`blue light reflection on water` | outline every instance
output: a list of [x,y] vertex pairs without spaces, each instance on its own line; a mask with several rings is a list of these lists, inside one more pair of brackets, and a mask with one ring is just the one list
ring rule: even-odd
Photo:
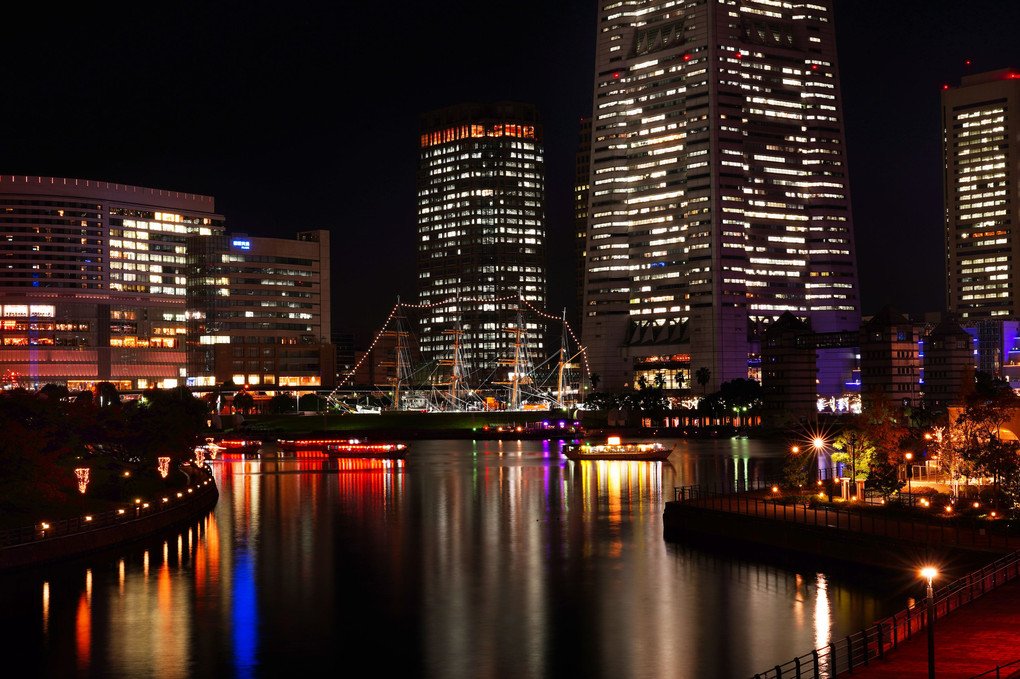
[[257,613],[255,571],[254,560],[245,547],[235,551],[232,573],[231,624],[231,636],[233,651],[233,665],[236,669],[238,677],[253,677],[256,665],[257,637]]

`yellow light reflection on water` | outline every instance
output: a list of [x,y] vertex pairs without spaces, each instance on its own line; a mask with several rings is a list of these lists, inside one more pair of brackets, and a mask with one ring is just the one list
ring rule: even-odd
[[44,637],[48,634],[49,628],[50,589],[48,581],[44,581],[42,588],[42,613],[43,631]]

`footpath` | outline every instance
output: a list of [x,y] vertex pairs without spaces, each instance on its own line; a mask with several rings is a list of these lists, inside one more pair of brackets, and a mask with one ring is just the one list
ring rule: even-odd
[[[991,592],[953,611],[935,623],[935,676],[939,679],[968,679],[991,670],[987,677],[996,678],[994,669],[1020,660],[1020,580],[1015,579]],[[903,679],[928,677],[928,658],[927,631],[922,631],[885,653],[884,658],[871,659],[868,665],[855,667],[852,676],[858,679]],[[1020,676],[1020,662],[1002,670],[999,675],[1003,679]]]

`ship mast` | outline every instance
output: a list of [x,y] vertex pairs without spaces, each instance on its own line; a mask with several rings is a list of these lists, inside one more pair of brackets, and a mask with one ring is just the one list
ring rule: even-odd
[[440,360],[440,365],[452,367],[449,383],[445,383],[450,387],[446,398],[455,409],[461,402],[460,394],[464,389],[463,385],[465,381],[463,365],[461,355],[461,347],[460,343],[463,332],[460,322],[459,312],[460,307],[458,294],[457,305],[458,316],[453,329],[443,331],[443,334],[452,335],[453,339],[453,348],[451,360]]
[[566,310],[564,307],[563,314],[561,337],[561,346],[559,352],[558,386],[557,395],[558,401],[561,407],[566,407],[564,376],[565,369],[570,368],[570,363],[584,352],[584,348],[579,348],[578,352],[567,358],[569,350],[568,341],[569,328],[566,317]]
[[406,319],[400,311],[400,302],[398,296],[397,309],[394,316],[395,329],[384,334],[395,337],[396,341],[395,352],[395,363],[382,361],[381,366],[395,366],[395,375],[392,379],[394,386],[393,408],[401,410],[401,392],[411,381],[411,370],[408,340],[409,333],[406,326]]
[[506,328],[505,331],[514,334],[514,357],[512,361],[500,360],[499,364],[511,366],[510,381],[502,384],[510,384],[510,409],[517,410],[521,409],[521,384],[531,383],[531,374],[529,362],[527,358],[527,349],[526,342],[521,338],[526,338],[527,331],[524,325],[522,308],[518,307],[515,327]]

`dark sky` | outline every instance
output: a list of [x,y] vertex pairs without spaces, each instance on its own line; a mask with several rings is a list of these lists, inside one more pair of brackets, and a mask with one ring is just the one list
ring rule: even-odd
[[[521,0],[512,4],[443,0],[408,3],[412,8],[377,2],[257,2],[90,3],[64,8],[44,2],[6,12],[0,104],[0,173],[86,178],[213,195],[232,232],[290,238],[296,231],[324,227],[333,232],[334,328],[358,330],[360,340],[380,326],[397,296],[415,297],[415,171],[418,116],[423,112],[464,101],[520,100],[538,105],[545,126],[552,309],[573,303],[572,182],[578,118],[590,114],[596,3],[583,0]],[[891,303],[904,311],[940,310],[945,304],[941,202],[939,89],[958,82],[970,58],[975,72],[1020,64],[1016,38],[1020,23],[1020,2],[1003,0],[835,0],[862,300],[865,314]]]

